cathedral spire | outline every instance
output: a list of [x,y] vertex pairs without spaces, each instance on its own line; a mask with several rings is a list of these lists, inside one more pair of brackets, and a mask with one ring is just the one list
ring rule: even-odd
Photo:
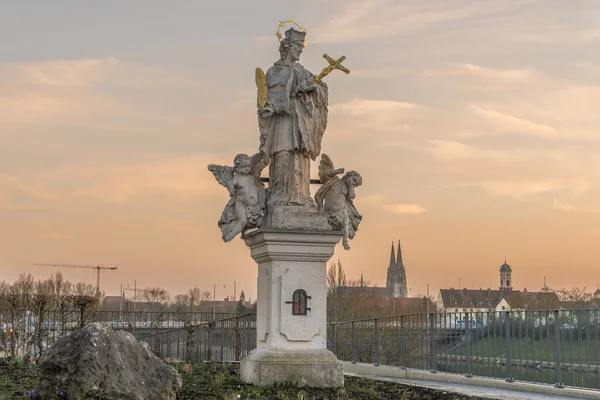
[[396,262],[398,266],[402,266],[403,264],[402,253],[401,249],[400,240],[398,240],[397,255],[397,262]]
[[398,241],[397,256],[394,250],[394,243],[392,242],[390,265],[388,269],[386,286],[390,292],[390,297],[407,297],[407,286],[406,271],[403,262],[400,241]]

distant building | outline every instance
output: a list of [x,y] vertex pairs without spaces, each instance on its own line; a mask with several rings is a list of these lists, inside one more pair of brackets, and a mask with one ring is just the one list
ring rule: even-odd
[[392,242],[390,261],[387,271],[386,287],[367,287],[364,283],[363,277],[361,273],[360,286],[353,287],[349,286],[346,286],[338,288],[339,293],[344,294],[350,294],[359,290],[361,294],[367,292],[369,295],[387,298],[407,298],[408,294],[406,272],[402,257],[402,253],[400,245],[400,241],[398,241],[398,252],[396,257],[394,245]]
[[[126,311],[131,312],[135,310],[137,312],[149,312],[153,311],[174,312],[181,311],[180,307],[172,304],[161,306],[160,304],[146,301],[133,301],[133,299],[128,299],[123,296],[105,296],[102,303],[101,311]],[[227,297],[222,300],[212,301],[214,300],[204,300],[192,310],[186,308],[185,312],[189,311],[205,313],[210,313],[214,312],[219,313],[250,312],[255,312],[256,304],[246,300],[243,290],[239,299],[240,300],[236,301]]]
[[386,287],[370,287],[365,284],[363,275],[361,275],[359,286],[345,286],[337,288],[336,294],[340,296],[333,301],[349,301],[353,304],[348,312],[347,318],[366,318],[384,315],[399,315],[403,314],[431,312],[435,311],[435,304],[425,297],[408,298],[408,291],[405,265],[403,264],[402,251],[398,241],[397,254],[393,243],[392,243],[390,260],[387,271]]
[[512,271],[511,267],[506,262],[506,258],[504,263],[500,268],[500,288],[498,288],[502,291],[512,291],[512,281],[511,277]]
[[500,276],[500,285],[499,290],[492,290],[491,288],[474,290],[465,288],[461,289],[449,288],[451,289],[441,289],[438,297],[437,304],[438,311],[451,312],[479,312],[502,311],[533,309],[540,309],[559,308],[561,303],[556,293],[550,291],[546,288],[539,292],[530,292],[525,289],[523,291],[513,290],[512,273],[512,267],[505,262],[500,268],[499,272]]
[[101,311],[121,311],[125,308],[125,304],[126,298],[123,296],[105,296],[102,301]]
[[599,299],[600,301],[600,288],[598,288],[594,293],[594,299]]
[[395,298],[399,297],[404,298],[408,297],[406,270],[403,262],[400,241],[398,241],[398,250],[397,257],[395,257],[393,244],[392,242],[390,262],[387,273],[387,279],[386,286],[390,292],[390,296]]

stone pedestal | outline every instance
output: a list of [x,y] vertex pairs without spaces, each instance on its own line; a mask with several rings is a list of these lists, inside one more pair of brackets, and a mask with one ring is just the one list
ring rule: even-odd
[[[243,237],[251,252],[251,256],[258,264],[257,333],[257,348],[241,361],[241,377],[246,382],[263,386],[285,381],[294,381],[300,386],[323,387],[343,387],[343,365],[326,347],[326,302],[327,298],[326,277],[326,264],[333,254],[335,245],[341,238],[340,232],[322,231],[310,231],[306,225],[296,230],[278,228],[275,217],[267,228],[249,233]],[[308,297],[306,315],[293,315],[300,310],[293,302],[295,291],[304,291]],[[307,219],[315,218],[315,222],[324,216],[311,212]]]

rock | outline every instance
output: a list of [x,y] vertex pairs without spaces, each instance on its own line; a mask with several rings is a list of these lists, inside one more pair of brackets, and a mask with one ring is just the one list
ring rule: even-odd
[[181,378],[177,371],[166,364],[152,353],[147,343],[138,340],[132,335],[124,331],[115,331],[98,323],[92,323],[57,340],[47,351],[40,363],[40,382],[37,392],[40,399],[54,399],[59,393],[64,392],[69,400],[176,400],[175,390],[181,386]]

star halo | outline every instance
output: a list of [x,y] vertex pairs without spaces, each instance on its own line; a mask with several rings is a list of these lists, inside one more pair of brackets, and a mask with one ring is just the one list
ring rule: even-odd
[[[297,27],[300,31],[301,32],[305,32],[305,28],[300,25],[293,19],[289,20],[283,21],[279,21],[278,29],[275,35],[280,43],[282,40],[282,35],[281,31],[287,26],[285,25],[290,25],[293,27]],[[304,42],[304,48],[305,46],[306,48],[307,44],[306,38]]]

